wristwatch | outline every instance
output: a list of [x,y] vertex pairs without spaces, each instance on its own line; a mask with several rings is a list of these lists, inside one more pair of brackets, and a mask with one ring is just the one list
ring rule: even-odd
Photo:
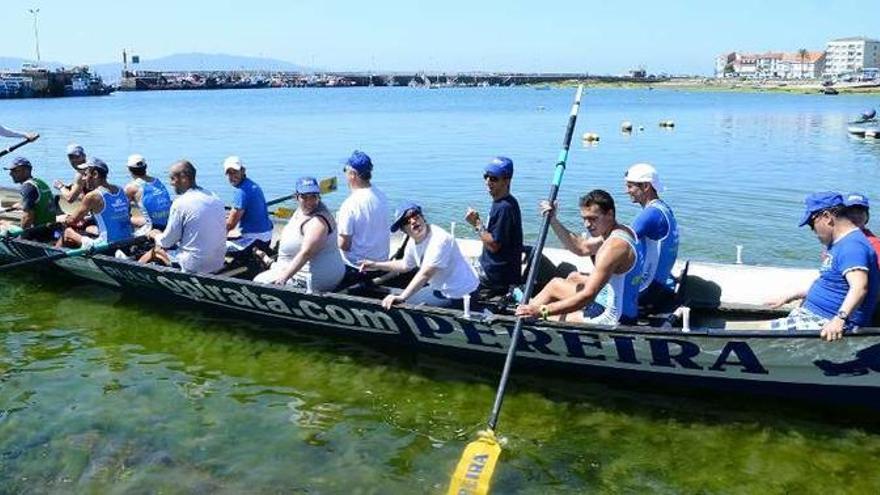
[[843,310],[841,310],[837,312],[835,316],[840,319],[846,322],[848,317],[849,316],[847,312]]
[[481,234],[485,229],[484,225],[481,222],[479,225],[474,227],[474,231],[478,234]]
[[541,305],[539,309],[541,319],[546,320],[548,319],[549,315],[549,309],[547,305]]

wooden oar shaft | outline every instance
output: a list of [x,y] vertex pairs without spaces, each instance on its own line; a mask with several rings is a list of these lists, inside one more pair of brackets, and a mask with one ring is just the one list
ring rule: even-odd
[[26,139],[20,142],[6,148],[0,151],[0,157],[4,156],[16,150],[21,147],[26,145],[36,140],[40,136],[38,135],[32,139]]
[[[518,344],[522,332],[523,318],[519,316],[516,320],[505,362],[491,413],[488,422],[489,429],[495,431],[502,406],[507,384]],[[556,166],[553,182],[551,186],[548,200],[551,205],[555,202],[566,166],[568,155],[580,105],[583,90],[583,86],[579,86],[572,107],[563,143]],[[545,215],[543,219],[528,271],[528,275],[522,302],[526,303],[530,300],[534,287],[541,255],[548,233],[550,225],[550,215]]]

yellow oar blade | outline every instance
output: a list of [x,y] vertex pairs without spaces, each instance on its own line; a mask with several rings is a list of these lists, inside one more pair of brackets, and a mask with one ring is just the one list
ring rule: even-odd
[[270,212],[273,216],[280,218],[290,218],[296,210],[290,208],[284,207],[277,207],[274,211]]
[[329,177],[322,179],[319,183],[320,190],[322,194],[326,194],[333,191],[337,190],[337,179],[334,175],[333,177]]
[[467,445],[453,474],[450,486],[447,495],[484,495],[489,493],[491,479],[497,462],[501,452],[501,448],[492,429],[478,433],[479,438]]

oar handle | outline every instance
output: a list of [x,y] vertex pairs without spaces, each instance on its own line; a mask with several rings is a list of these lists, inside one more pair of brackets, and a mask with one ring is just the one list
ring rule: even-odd
[[89,256],[107,251],[112,251],[145,242],[150,239],[146,236],[139,236],[110,243],[103,242],[87,247],[68,250],[45,256],[18,261],[0,266],[0,271],[4,271],[42,262],[49,262],[72,257],[85,256]]
[[27,138],[20,142],[6,148],[7,149],[0,150],[0,157],[4,156],[16,150],[21,147],[26,145],[34,141],[39,138],[39,133],[32,138]]
[[15,225],[9,227],[4,234],[0,235],[0,240],[5,240],[11,238],[21,237],[34,232],[45,231],[54,231],[60,229],[64,224],[57,222],[51,222],[23,229]]
[[[524,317],[517,317],[511,337],[510,344],[491,413],[488,422],[489,429],[494,431],[497,425],[511,369],[521,335]],[[583,92],[582,84],[577,90],[563,141],[563,145],[558,158],[548,200],[551,205],[556,201],[566,166],[568,155]],[[527,303],[531,298],[537,276],[538,267],[550,225],[550,214],[544,214],[537,242],[534,248],[528,271],[528,275],[522,302]]]

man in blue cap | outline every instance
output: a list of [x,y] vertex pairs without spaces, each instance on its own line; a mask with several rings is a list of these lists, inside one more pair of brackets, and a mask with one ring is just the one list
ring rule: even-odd
[[827,247],[828,251],[820,268],[820,275],[807,290],[798,292],[770,303],[774,308],[798,299],[803,299],[803,303],[786,317],[771,321],[770,328],[790,331],[799,330],[821,330],[820,336],[828,341],[839,340],[846,329],[870,325],[880,287],[880,270],[875,252],[857,226],[848,218],[844,201],[838,192],[819,192],[808,195],[805,201],[805,212],[798,226],[809,225],[821,243]]
[[477,211],[469,207],[464,219],[473,227],[483,245],[482,251],[479,261],[481,270],[478,297],[483,300],[508,294],[511,287],[522,284],[522,261],[523,239],[521,213],[517,200],[510,192],[514,167],[511,158],[500,156],[494,158],[485,166],[483,177],[488,192],[493,201],[487,222],[484,224]]
[[346,275],[339,287],[346,287],[369,278],[373,274],[365,274],[360,271],[361,262],[365,260],[387,260],[389,256],[390,238],[388,212],[389,208],[386,195],[371,183],[373,167],[371,159],[365,152],[355,150],[345,162],[344,170],[351,193],[342,203],[337,213],[338,231],[337,243],[346,266]]
[[860,229],[874,249],[878,257],[878,261],[880,261],[880,239],[866,227],[869,220],[869,200],[864,194],[853,192],[844,196],[844,203],[847,215],[852,222]]
[[[130,204],[123,188],[109,183],[107,179],[109,168],[105,162],[97,158],[93,158],[78,167],[84,178],[84,186],[89,192],[85,194],[77,210],[71,215],[67,215],[65,222],[68,226],[65,230],[63,236],[59,241],[59,245],[76,248],[81,247],[87,247],[97,242],[113,242],[132,237],[132,228],[130,214]],[[97,224],[98,230],[97,238],[93,238],[78,231],[73,227],[81,222],[87,214],[91,214]]]
[[82,146],[72,143],[68,145],[66,152],[69,164],[75,171],[74,179],[70,184],[66,184],[59,180],[54,180],[53,185],[59,192],[62,198],[69,203],[74,203],[83,194],[87,192],[85,188],[85,178],[80,168],[87,160],[87,156]]
[[[12,209],[19,209],[23,212],[20,221],[20,227],[25,229],[54,222],[59,213],[51,190],[45,182],[32,176],[32,166],[30,160],[20,156],[15,158],[10,167],[5,167],[14,183],[21,184],[20,192],[21,198],[20,202],[12,207]],[[37,234],[29,239],[45,242],[54,240],[54,232],[43,232]]]
[[401,273],[418,268],[417,272],[403,291],[386,296],[382,302],[384,309],[390,309],[394,304],[406,302],[413,305],[424,304],[431,306],[454,308],[462,308],[465,296],[472,296],[480,283],[473,268],[463,256],[455,240],[447,231],[436,225],[428,224],[420,206],[412,202],[403,202],[395,211],[394,222],[390,228],[391,233],[401,230],[413,240],[406,245],[402,259],[387,261],[383,259],[362,261],[360,270],[377,270]]

